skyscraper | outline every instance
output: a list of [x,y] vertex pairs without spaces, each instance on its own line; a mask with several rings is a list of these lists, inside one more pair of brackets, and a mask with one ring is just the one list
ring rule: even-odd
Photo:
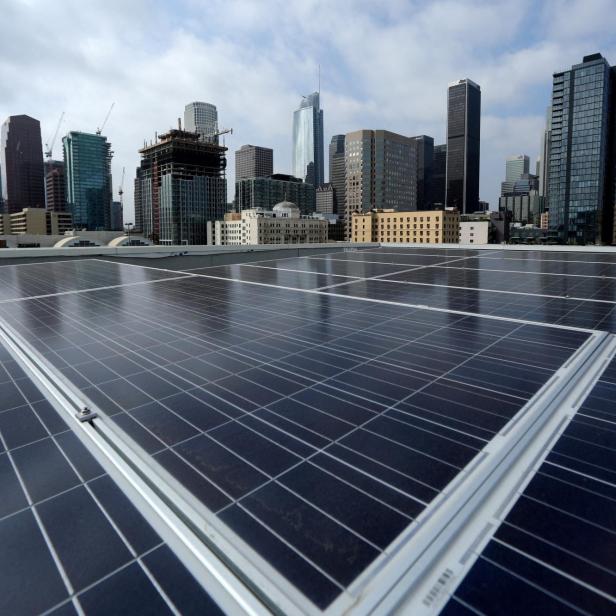
[[472,213],[477,209],[479,198],[481,95],[480,86],[469,79],[462,79],[449,85],[447,111],[447,160],[446,183],[446,203],[448,207],[457,207],[461,213]]
[[417,150],[417,210],[428,210],[432,209],[432,180],[434,157],[434,140],[431,136],[422,135],[413,137]]
[[317,186],[324,183],[324,153],[323,130],[323,112],[320,108],[320,95],[318,91],[304,97],[299,108],[294,112],[293,121],[292,171],[294,176],[300,178],[306,182]]
[[240,149],[235,152],[235,182],[241,179],[271,176],[273,173],[273,150],[265,147],[250,145],[243,145]]
[[528,174],[530,167],[530,159],[528,155],[520,154],[522,155],[509,156],[506,160],[506,181],[514,181],[520,178],[524,174]]
[[445,144],[434,146],[432,182],[432,194],[433,206],[437,205],[441,207],[445,207],[446,179],[447,153],[447,145]]
[[345,174],[345,135],[333,135],[329,145],[329,181],[333,188],[334,207],[333,212],[340,216],[344,214],[345,204],[346,185]]
[[185,106],[184,117],[184,130],[191,132],[195,132],[199,134],[200,140],[216,144],[219,142],[218,136],[214,134],[218,131],[218,118],[217,109],[215,105],[209,103],[196,101],[190,103]]
[[156,142],[139,150],[142,158],[135,185],[135,219],[145,237],[164,245],[207,244],[207,222],[222,219],[226,210],[225,147],[204,141],[194,132],[175,129],[158,136]]
[[111,173],[112,146],[103,135],[71,131],[63,139],[64,161],[64,169],[66,181],[66,198],[68,211],[72,212],[75,229],[98,230],[109,230],[111,221],[112,186]]
[[416,192],[416,148],[414,139],[384,130],[360,130],[346,134],[345,147],[346,181],[346,198],[345,217],[347,229],[347,237],[350,237],[352,217],[353,212],[366,212],[374,208],[398,211],[411,211],[417,209]]
[[63,161],[53,160],[48,160],[44,162],[45,176],[45,187],[46,207],[48,211],[59,212],[65,212],[67,208],[66,205],[66,184]]
[[549,170],[549,165],[551,142],[551,106],[547,108],[546,117],[546,127],[543,133],[541,147],[541,152],[539,156],[537,168],[537,174],[539,178],[539,193],[545,200],[546,207],[549,207],[547,201]]
[[563,243],[612,243],[614,185],[616,113],[616,67],[611,67],[602,54],[596,53],[584,57],[582,62],[565,71],[554,73],[553,79],[551,123],[551,139],[548,193],[550,230],[557,233]]
[[507,157],[506,162],[506,168],[505,181],[501,183],[501,197],[511,192],[512,192],[515,182],[524,176],[529,174],[530,160],[527,155],[516,155]]
[[3,123],[0,133],[0,183],[5,213],[11,213],[18,212],[25,208],[45,208],[43,155],[40,126],[39,121],[26,115],[11,116]]

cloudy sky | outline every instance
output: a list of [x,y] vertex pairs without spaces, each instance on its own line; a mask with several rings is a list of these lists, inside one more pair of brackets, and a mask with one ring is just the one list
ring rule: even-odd
[[[321,98],[324,111],[326,147],[332,135],[362,128],[383,128],[408,135],[427,134],[444,143],[447,83],[468,76],[482,88],[481,196],[495,208],[507,154],[527,153],[536,161],[553,72],[581,61],[582,56],[599,50],[612,63],[616,63],[616,0],[475,1],[357,0],[0,0],[0,121],[10,115],[26,113],[41,120],[44,143],[51,138],[62,110],[66,113],[60,134],[73,130],[95,132],[113,101],[115,106],[104,132],[113,144],[114,195],[125,166],[125,220],[133,220],[132,184],[144,140],[175,125],[186,103],[197,99],[217,105],[220,125],[234,129],[225,141],[230,151],[228,176],[233,177],[233,151],[246,142],[274,148],[275,172],[290,173],[292,113],[303,95],[317,88],[317,66],[321,64]],[[61,157],[60,138],[53,153]]]

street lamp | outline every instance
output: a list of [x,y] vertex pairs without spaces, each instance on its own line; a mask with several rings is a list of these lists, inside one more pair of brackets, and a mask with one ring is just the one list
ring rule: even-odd
[[127,245],[131,246],[131,238],[130,236],[132,227],[134,226],[134,223],[132,223],[128,222],[130,223],[125,223],[125,229],[128,239]]

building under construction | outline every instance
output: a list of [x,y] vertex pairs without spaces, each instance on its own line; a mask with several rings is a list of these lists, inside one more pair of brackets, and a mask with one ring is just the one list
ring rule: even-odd
[[145,237],[157,243],[166,245],[207,243],[207,222],[223,218],[226,208],[226,182],[225,175],[226,159],[225,154],[227,147],[201,141],[197,133],[175,129],[156,137],[155,142],[145,146],[139,151],[142,157],[135,181],[135,221]]

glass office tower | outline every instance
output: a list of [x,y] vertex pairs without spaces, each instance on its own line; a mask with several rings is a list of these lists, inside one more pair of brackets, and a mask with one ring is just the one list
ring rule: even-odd
[[550,160],[548,185],[549,217],[550,229],[558,234],[562,242],[575,244],[600,243],[611,243],[613,223],[614,168],[615,160],[614,152],[616,109],[614,98],[615,69],[598,53],[583,57],[583,62],[566,71],[555,73],[553,77]]
[[317,91],[303,98],[299,108],[293,114],[293,137],[292,162],[293,176],[300,178],[306,182],[317,186],[324,183],[324,153],[323,130],[323,112],[320,108],[320,95]]
[[334,197],[334,203],[333,212],[340,216],[344,214],[345,206],[346,179],[345,166],[345,135],[340,134],[332,136],[329,146],[329,181],[333,187]]
[[473,213],[479,208],[480,137],[481,95],[480,86],[469,79],[463,79],[450,85],[448,89],[447,158],[446,183],[446,206],[458,208],[461,213]]
[[109,230],[111,226],[112,188],[111,169],[111,145],[103,135],[71,131],[63,140],[67,209],[72,213],[75,230]]
[[184,117],[184,130],[198,133],[202,141],[217,144],[219,143],[219,138],[217,134],[218,128],[218,116],[216,106],[210,103],[196,101],[190,103],[185,106]]
[[413,138],[416,144],[417,152],[417,210],[428,210],[432,209],[433,198],[432,195],[432,179],[434,159],[434,140],[431,136],[421,135]]

